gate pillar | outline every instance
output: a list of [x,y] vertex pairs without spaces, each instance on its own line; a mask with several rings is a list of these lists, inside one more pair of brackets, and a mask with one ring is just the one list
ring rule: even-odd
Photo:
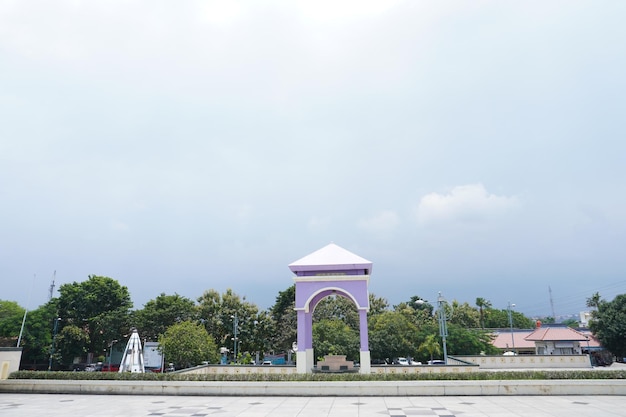
[[342,296],[352,301],[355,305],[359,314],[360,352],[360,373],[371,373],[371,362],[368,339],[367,313],[369,309],[369,300],[368,285],[372,267],[372,263],[332,243],[290,264],[289,268],[295,275],[295,309],[297,313],[297,350],[296,357],[298,373],[312,373],[314,365],[314,352],[312,340],[312,320],[313,312],[317,304],[327,296],[336,295]]

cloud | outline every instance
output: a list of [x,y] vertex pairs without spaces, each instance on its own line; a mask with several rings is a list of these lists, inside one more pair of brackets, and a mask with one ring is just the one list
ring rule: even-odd
[[420,225],[426,225],[444,223],[473,223],[482,222],[493,217],[498,216],[515,208],[519,205],[517,197],[498,196],[487,191],[481,183],[453,187],[447,194],[431,193],[421,198],[416,210],[417,220]]
[[396,212],[389,210],[384,210],[373,216],[368,218],[363,218],[358,221],[357,226],[359,229],[381,236],[387,236],[393,232],[398,227],[400,220]]

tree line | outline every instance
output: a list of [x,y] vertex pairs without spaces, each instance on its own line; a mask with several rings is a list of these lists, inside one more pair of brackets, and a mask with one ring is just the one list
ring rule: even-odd
[[[148,302],[140,309],[134,310],[128,289],[113,278],[91,275],[87,280],[60,285],[59,296],[27,314],[20,342],[23,351],[22,368],[50,365],[54,369],[69,369],[76,358],[85,358],[90,352],[96,360],[104,360],[116,343],[125,344],[131,328],[136,328],[143,341],[158,341],[168,361],[180,367],[194,366],[205,361],[216,364],[220,359],[220,348],[228,349],[229,361],[248,364],[256,354],[276,354],[289,352],[297,338],[294,285],[279,292],[272,308],[262,310],[230,289],[222,293],[210,288],[195,300],[176,294],[161,294]],[[397,357],[411,357],[418,362],[441,356],[441,344],[437,319],[434,314],[437,307],[415,295],[405,302],[392,306],[383,298],[370,294],[370,309],[368,313],[369,342],[371,357],[378,362],[389,361]],[[475,306],[455,301],[445,304],[448,318],[448,354],[493,354],[498,352],[491,343],[492,328],[509,328],[509,313],[514,328],[532,328],[535,322],[519,312],[495,309],[488,300],[477,298]],[[353,303],[340,296],[331,296],[319,303],[314,312],[313,338],[316,355],[341,354],[352,360],[359,360],[359,315]],[[0,344],[14,346],[22,327],[24,309],[13,301],[0,301]],[[606,317],[613,303],[597,300],[598,307],[595,318],[595,331],[602,336]],[[236,342],[237,357],[233,357]],[[621,306],[623,315],[625,301]]]

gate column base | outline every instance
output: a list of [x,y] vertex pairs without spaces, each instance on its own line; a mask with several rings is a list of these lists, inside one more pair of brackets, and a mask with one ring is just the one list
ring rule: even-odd
[[359,373],[364,374],[370,374],[371,372],[371,360],[370,351],[361,351],[360,354],[360,366]]
[[307,349],[304,351],[296,351],[296,358],[297,362],[296,365],[297,373],[312,373],[314,364],[313,355],[313,349]]

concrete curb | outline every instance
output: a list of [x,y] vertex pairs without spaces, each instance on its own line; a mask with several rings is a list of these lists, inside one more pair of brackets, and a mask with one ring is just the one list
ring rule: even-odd
[[0,385],[0,393],[73,394],[100,395],[162,395],[185,396],[367,396],[496,396],[523,395],[626,395],[626,380],[500,380],[478,381],[335,381],[322,382],[318,381],[296,382],[247,382],[231,381],[227,382],[167,381],[109,381],[75,380],[70,381],[54,380],[1,380]]

